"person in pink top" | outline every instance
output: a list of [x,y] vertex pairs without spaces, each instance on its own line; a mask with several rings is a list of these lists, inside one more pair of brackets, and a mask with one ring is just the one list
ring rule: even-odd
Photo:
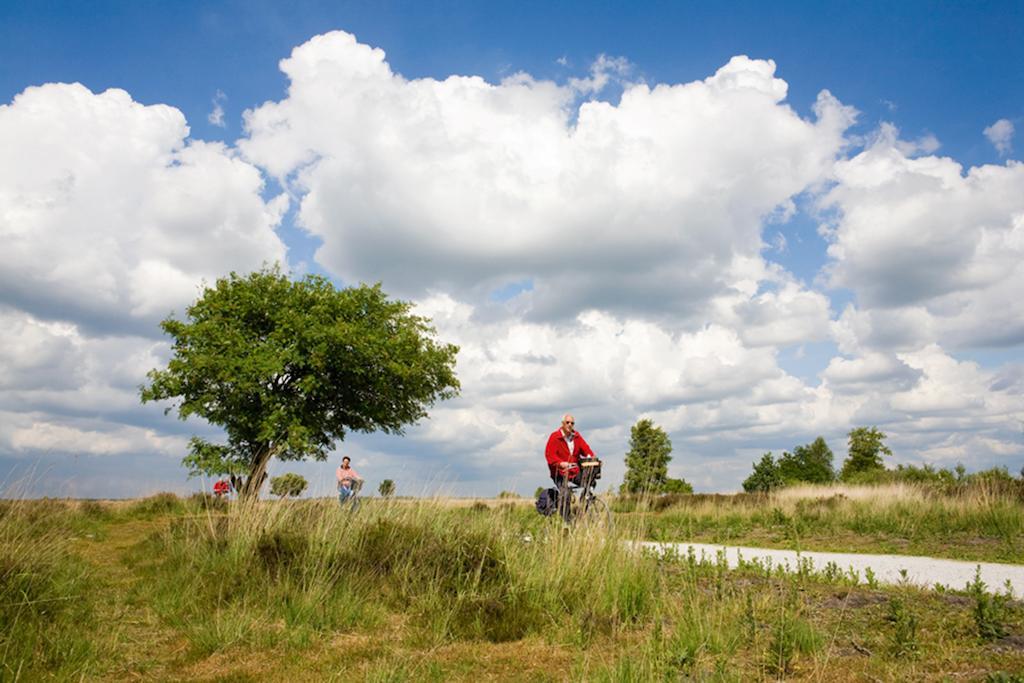
[[345,456],[336,471],[336,475],[339,498],[339,503],[343,505],[356,494],[363,481],[363,480],[354,469],[350,466],[351,460],[348,456]]

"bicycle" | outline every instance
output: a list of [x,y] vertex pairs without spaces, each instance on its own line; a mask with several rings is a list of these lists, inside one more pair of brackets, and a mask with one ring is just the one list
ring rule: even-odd
[[343,499],[339,496],[339,502],[342,509],[348,506],[351,512],[355,512],[359,507],[358,495],[364,483],[362,479],[352,479],[350,490],[351,492],[347,497]]
[[567,524],[610,529],[612,521],[611,512],[607,504],[595,494],[596,483],[601,474],[601,460],[587,458],[578,462],[580,473],[576,480],[562,477],[558,487],[558,512]]

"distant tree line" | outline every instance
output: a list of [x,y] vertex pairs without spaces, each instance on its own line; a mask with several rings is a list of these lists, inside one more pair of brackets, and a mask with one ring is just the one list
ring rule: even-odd
[[[980,481],[1011,482],[1015,480],[1004,466],[969,474],[961,463],[952,469],[939,468],[926,464],[922,466],[900,465],[893,469],[886,468],[883,456],[893,456],[892,450],[885,444],[886,434],[873,426],[855,428],[848,433],[848,453],[839,472],[834,471],[833,454],[823,437],[819,436],[810,444],[795,447],[792,452],[785,452],[776,459],[770,451],[764,454],[758,462],[753,463],[752,473],[742,483],[745,492],[764,492],[798,484],[829,484],[837,481],[853,484],[871,484],[900,482],[927,484],[950,488]],[[1020,474],[1024,480],[1024,468]]]

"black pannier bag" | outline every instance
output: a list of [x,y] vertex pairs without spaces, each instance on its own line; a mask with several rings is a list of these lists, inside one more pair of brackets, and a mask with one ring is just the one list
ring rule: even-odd
[[541,491],[536,501],[535,506],[538,513],[545,516],[549,516],[553,514],[557,511],[557,504],[558,490],[555,488],[548,488]]

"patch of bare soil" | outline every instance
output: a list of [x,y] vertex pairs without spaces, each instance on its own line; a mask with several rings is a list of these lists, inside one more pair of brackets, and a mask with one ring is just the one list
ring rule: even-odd
[[889,598],[883,594],[869,591],[852,590],[845,592],[838,592],[829,596],[822,602],[822,606],[831,609],[836,609],[844,607],[852,609],[858,609],[872,606],[888,602]]
[[1002,638],[994,642],[993,649],[1000,652],[1024,652],[1024,635],[1013,634]]

